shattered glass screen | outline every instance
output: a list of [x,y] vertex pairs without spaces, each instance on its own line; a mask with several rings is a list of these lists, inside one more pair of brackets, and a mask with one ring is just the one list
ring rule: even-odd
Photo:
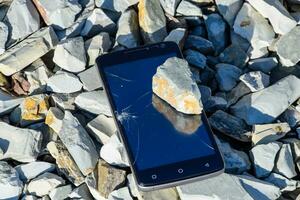
[[133,164],[140,170],[144,170],[164,165],[171,164],[214,154],[215,152],[206,130],[206,126],[202,122],[201,115],[189,115],[178,112],[152,92],[152,77],[156,72],[156,68],[164,62],[168,58],[177,55],[169,54],[156,57],[149,58],[106,67],[103,69],[113,102],[115,106],[115,111],[117,118],[123,127],[124,133],[134,158]]

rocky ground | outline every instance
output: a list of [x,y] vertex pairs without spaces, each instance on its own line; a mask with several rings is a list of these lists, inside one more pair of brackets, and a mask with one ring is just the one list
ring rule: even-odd
[[[118,200],[122,199],[187,200],[228,199],[232,200],[249,199],[300,199],[299,177],[300,163],[300,81],[300,68],[298,64],[300,56],[300,0],[292,0],[125,0],[2,0],[0,4],[0,116],[0,199],[103,199]],[[201,92],[202,102],[224,157],[226,166],[226,173],[217,177],[203,181],[168,189],[144,193],[138,191],[129,168],[123,146],[115,134],[116,128],[111,116],[108,102],[101,86],[94,60],[98,55],[159,41],[174,41],[180,46]]]

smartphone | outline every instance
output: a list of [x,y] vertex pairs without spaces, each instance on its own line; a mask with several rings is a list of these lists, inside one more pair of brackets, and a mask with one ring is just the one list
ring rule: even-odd
[[132,49],[128,49],[103,55],[97,58],[96,63],[100,72],[104,87],[111,105],[111,110],[119,132],[120,138],[126,149],[132,171],[139,189],[142,191],[148,191],[170,187],[218,175],[224,171],[224,163],[221,155],[214,138],[206,116],[204,112],[200,115],[189,115],[178,112],[166,102],[155,95],[152,91],[152,77],[156,73],[157,67],[164,63],[169,57],[176,57],[183,58],[182,54],[177,44],[173,42],[162,42]]

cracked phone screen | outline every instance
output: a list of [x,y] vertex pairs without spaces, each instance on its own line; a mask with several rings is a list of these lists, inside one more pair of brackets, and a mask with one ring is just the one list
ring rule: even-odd
[[114,106],[116,118],[120,122],[123,134],[131,154],[133,164],[139,170],[144,170],[170,164],[174,164],[180,162],[211,155],[216,153],[209,136],[206,125],[202,123],[202,115],[189,115],[180,113],[152,92],[152,78],[156,71],[157,67],[163,63],[167,58],[177,56],[172,54],[168,54],[157,57],[152,57],[145,59],[132,61],[125,63],[103,67],[103,70],[109,92]]

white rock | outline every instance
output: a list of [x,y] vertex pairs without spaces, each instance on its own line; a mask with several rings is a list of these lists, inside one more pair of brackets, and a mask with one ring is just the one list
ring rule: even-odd
[[109,194],[108,199],[109,200],[121,200],[119,199],[128,200],[133,200],[129,192],[129,191],[128,187],[123,187],[121,188],[116,190]]
[[49,196],[51,200],[63,200],[67,198],[68,196],[72,191],[72,186],[70,185],[64,185],[66,186],[61,186],[54,189],[49,193]]
[[[12,47],[0,56],[0,70],[4,75],[9,76],[21,70],[51,50],[58,42],[57,36],[54,31],[51,27],[45,27],[34,33],[24,40]],[[13,1],[16,2],[18,1]]]
[[251,92],[255,92],[263,89],[269,86],[270,82],[270,76],[261,72],[262,71],[253,71],[246,73],[242,75],[241,75],[239,79],[247,85],[251,91]]
[[76,73],[84,70],[86,66],[87,59],[86,58],[86,54],[84,46],[84,41],[82,37],[75,37],[77,38],[73,38],[67,39],[62,42],[58,44],[54,52],[53,62],[59,66],[60,67],[68,71]]
[[177,28],[173,30],[169,33],[169,35],[163,40],[166,41],[172,41],[176,43],[181,47],[183,47],[184,44],[184,40],[186,36],[187,30],[183,28]]
[[6,24],[2,22],[0,22],[0,54],[2,54],[5,50],[6,48],[5,47],[8,37],[8,28]]
[[21,162],[30,162],[35,161],[40,151],[42,139],[42,134],[41,132],[30,129],[23,129],[16,127],[10,125],[4,122],[0,122],[0,131],[1,129],[0,136],[1,140],[0,141],[0,147],[4,152],[2,159],[10,158]]
[[57,72],[57,73],[49,78],[47,82],[47,90],[50,91],[58,93],[73,93],[81,90],[82,88],[82,83],[81,83],[76,75],[66,72]]
[[283,176],[279,174],[275,173],[272,173],[264,180],[271,183],[275,185],[280,188],[282,192],[288,191],[292,191],[296,190],[297,186],[298,186],[298,182],[294,180],[290,180]]
[[101,78],[99,75],[99,71],[96,65],[95,65],[84,71],[78,74],[78,76],[83,85],[84,90],[88,91],[92,91],[103,87],[102,84]]
[[256,59],[260,58],[267,57],[269,53],[268,48],[267,46],[262,46],[262,47],[257,45],[255,46],[250,46],[247,52],[248,57],[251,59]]
[[51,103],[52,103],[57,107],[61,108],[63,110],[75,110],[75,103],[74,105],[75,97],[79,94],[77,93],[66,94],[64,93],[52,93],[51,96]]
[[100,8],[109,10],[113,11],[122,12],[126,10],[129,7],[138,3],[138,0],[96,0],[95,2],[97,7],[101,7]]
[[46,172],[46,173],[43,174],[39,176],[32,180],[31,181],[28,185],[27,189],[29,193],[41,197],[48,194],[55,188],[61,185],[63,185],[65,184],[65,180],[58,176],[54,174]]
[[16,107],[22,102],[24,98],[16,98],[8,94],[1,90],[0,91],[0,115],[3,115],[8,113]]
[[73,199],[82,199],[82,200],[84,199],[89,200],[93,199],[86,184],[84,183],[82,184],[78,187],[73,190],[68,196]]
[[3,161],[0,161],[0,199],[4,199],[15,200],[19,199],[20,194],[21,195],[23,187],[23,183],[22,182],[19,178],[19,176],[16,170],[7,163]]
[[274,172],[278,173],[288,178],[292,178],[296,176],[297,174],[297,172],[295,170],[295,166],[293,157],[290,144],[283,144],[278,154],[278,155]]
[[38,200],[38,198],[36,196],[32,195],[26,195],[24,196],[23,196],[21,200]]
[[176,10],[176,15],[191,16],[202,16],[202,12],[201,8],[194,4],[186,0],[182,0],[179,4]]
[[160,0],[161,5],[166,13],[170,15],[174,16],[176,12],[176,9],[181,1],[182,0]]
[[269,20],[272,25],[275,32],[279,34],[283,35],[287,33],[297,25],[296,21],[293,18],[281,3],[280,1],[274,0],[263,0],[265,1],[257,0],[250,0],[249,3],[262,15]]
[[243,3],[243,1],[241,0],[217,0],[214,2],[216,2],[218,9],[220,13],[230,26],[233,26],[235,18],[241,7]]

